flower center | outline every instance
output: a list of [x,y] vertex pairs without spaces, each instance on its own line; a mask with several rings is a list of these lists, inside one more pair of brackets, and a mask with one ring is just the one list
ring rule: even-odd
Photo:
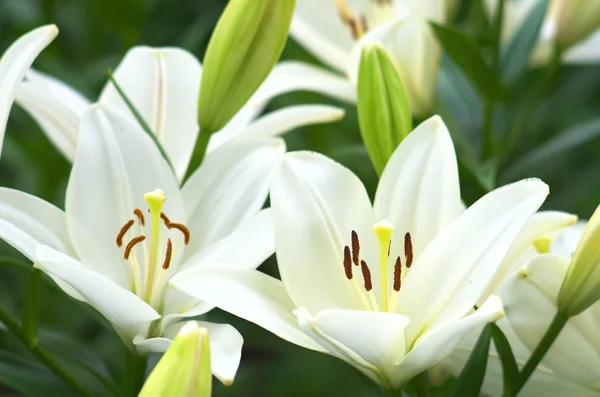
[[[166,242],[161,243],[161,229],[168,234],[172,231],[182,234],[185,246],[189,243],[190,233],[187,227],[180,223],[172,222],[162,210],[164,203],[166,199],[162,190],[158,189],[144,194],[144,199],[148,205],[148,209],[150,213],[150,229],[148,239],[146,232],[146,222],[143,211],[137,207],[133,212],[135,219],[128,220],[121,228],[116,238],[117,247],[123,247],[125,237],[137,221],[139,226],[140,234],[132,238],[125,244],[124,253],[124,259],[128,261],[131,267],[132,279],[132,291],[142,298],[148,303],[154,306],[156,302],[152,302],[153,290],[165,284],[167,274],[174,256],[174,251],[171,237],[167,238]],[[162,270],[157,274],[158,264]],[[164,229],[160,227],[164,224]],[[141,251],[137,248],[141,247]]]
[[350,8],[345,0],[335,0],[339,15],[345,25],[349,28],[353,38],[357,40],[363,36],[368,31],[370,27],[381,24],[389,20],[393,14],[393,8],[394,8],[392,0],[371,0],[371,5],[369,9],[368,15],[364,14],[359,15]]
[[[396,295],[400,291],[405,272],[402,271],[403,266],[401,257],[399,256],[394,260],[392,287],[392,291],[389,293],[389,285],[388,272],[391,246],[392,242],[391,238],[394,228],[387,220],[382,220],[373,226],[373,231],[377,237],[378,243],[380,283],[379,291],[380,295],[381,311],[395,311],[395,307],[397,299]],[[351,246],[344,246],[344,257],[343,262],[344,272],[347,279],[352,281],[369,307],[373,310],[379,311],[380,307],[373,291],[373,283],[370,269],[368,264],[365,260],[360,258],[360,243],[358,234],[353,230],[351,233]],[[405,268],[408,269],[412,266],[413,260],[413,248],[411,235],[407,232],[404,237]],[[360,267],[363,280],[362,287],[353,275],[353,266]]]

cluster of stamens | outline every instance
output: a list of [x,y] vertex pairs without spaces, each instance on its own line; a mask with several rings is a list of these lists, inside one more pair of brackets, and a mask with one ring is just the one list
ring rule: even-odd
[[[345,0],[336,0],[336,5],[340,16],[344,24],[349,28],[352,35],[354,39],[358,39],[364,35],[368,31],[369,27],[367,21],[367,19],[365,15],[356,16],[347,4]],[[372,0],[377,6],[381,7],[392,4],[392,0]]]

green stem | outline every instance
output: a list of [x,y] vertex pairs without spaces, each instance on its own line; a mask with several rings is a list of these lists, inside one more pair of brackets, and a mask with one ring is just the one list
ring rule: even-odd
[[135,355],[135,354],[127,350],[127,356],[126,360],[127,364],[127,370],[125,374],[125,380],[124,395],[128,397],[130,396],[134,397],[138,395],[144,383],[147,363],[147,358]]
[[523,387],[543,358],[568,321],[568,317],[557,311],[550,325],[542,338],[532,353],[519,376],[519,380],[515,388],[513,396],[516,396]]
[[[488,159],[493,157],[495,153],[495,147],[493,131],[493,117],[494,101],[486,100],[484,107],[484,124],[483,128],[484,146],[484,159]],[[499,0],[497,7],[496,15],[492,27],[492,44],[493,46],[492,69],[495,75],[498,71],[500,55],[501,35],[503,22],[504,10],[504,0]]]
[[1,307],[0,308],[0,320],[8,329],[12,333],[19,338],[24,345],[34,354],[39,361],[52,371],[59,377],[69,386],[81,396],[93,396],[93,394],[87,390],[72,377],[67,370],[63,368],[57,360],[46,350],[37,343],[37,342],[30,344],[27,337],[21,328],[17,320],[13,318],[10,314]]
[[492,158],[494,156],[495,148],[493,133],[493,109],[494,103],[491,101],[486,101],[484,108],[484,124],[483,128],[484,146],[484,159]]
[[402,397],[403,395],[402,390],[386,390],[385,393],[385,397]]
[[208,145],[212,132],[208,131],[204,131],[204,133],[201,129],[198,133],[192,156],[190,161],[184,178],[183,183],[185,183],[189,178],[201,164],[205,156]]
[[429,386],[428,371],[423,371],[422,373],[416,376],[412,382],[414,386],[415,395],[418,397],[430,397]]

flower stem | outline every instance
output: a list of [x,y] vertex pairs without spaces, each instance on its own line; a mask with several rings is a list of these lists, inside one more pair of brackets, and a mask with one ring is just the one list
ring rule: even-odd
[[60,363],[45,349],[36,342],[30,344],[28,339],[23,330],[16,319],[9,314],[6,310],[0,307],[0,320],[8,329],[12,333],[19,338],[24,345],[33,353],[38,360],[58,376],[80,396],[93,396],[93,394],[80,384],[77,381],[66,369],[62,367]]
[[143,385],[145,377],[147,362],[147,358],[145,357],[138,356],[134,353],[127,351],[127,357],[126,361],[127,365],[124,382],[124,395],[134,397],[138,395]]
[[420,397],[430,397],[429,386],[429,382],[427,369],[414,378],[412,382],[415,392],[415,396]]
[[201,164],[205,156],[208,145],[212,132],[199,130],[196,141],[190,161],[184,178],[183,183],[185,183],[194,172]]
[[549,349],[564,327],[568,320],[568,317],[557,311],[550,325],[542,338],[532,353],[520,374],[518,382],[515,388],[513,396],[516,396],[526,383]]

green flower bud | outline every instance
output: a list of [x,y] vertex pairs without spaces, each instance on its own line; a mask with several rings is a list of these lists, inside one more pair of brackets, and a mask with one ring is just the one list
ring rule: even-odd
[[217,24],[211,38],[204,58],[198,108],[198,119],[201,130],[212,133],[222,129],[227,123],[246,103],[268,75],[278,60],[285,45],[295,7],[296,0],[230,0]]
[[582,234],[571,260],[567,273],[563,282],[557,298],[558,311],[569,317],[579,314],[600,299],[600,205],[589,221]]
[[204,328],[199,328],[196,322],[191,322],[186,324],[181,330],[148,378],[138,397],[163,396],[207,397],[211,396],[212,378],[210,352],[208,331]]
[[363,45],[359,69],[357,89],[358,93],[357,108],[361,133],[364,143],[377,173],[381,174],[387,162],[396,148],[409,133],[412,128],[411,112],[407,96],[401,78],[390,57],[382,45],[375,43]]

